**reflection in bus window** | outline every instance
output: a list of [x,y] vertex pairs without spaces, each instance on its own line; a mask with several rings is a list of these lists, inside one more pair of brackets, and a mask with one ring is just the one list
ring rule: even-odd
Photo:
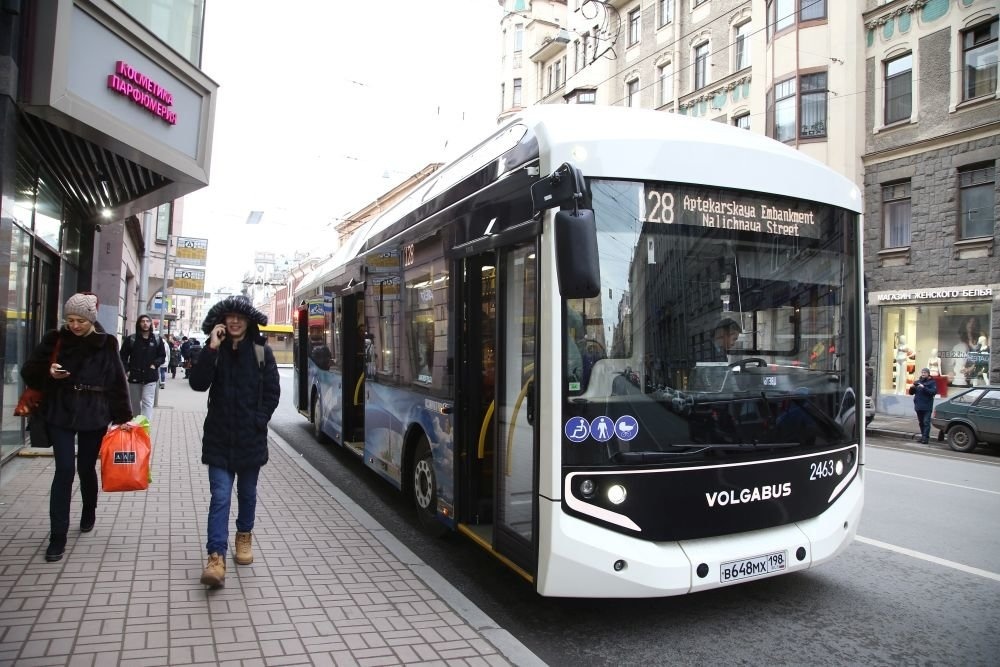
[[445,381],[444,365],[446,354],[448,274],[443,270],[444,262],[439,261],[412,270],[407,273],[405,282],[407,305],[407,353],[409,358],[405,371],[408,381],[424,386],[442,389]]

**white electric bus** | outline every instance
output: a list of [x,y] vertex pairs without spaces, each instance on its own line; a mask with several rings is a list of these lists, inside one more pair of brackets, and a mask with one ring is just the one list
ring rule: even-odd
[[298,287],[294,400],[321,440],[333,440],[412,498],[422,523],[432,531],[459,530],[503,561],[546,596],[633,597],[683,594],[806,569],[832,558],[853,540],[862,509],[864,363],[860,192],[853,183],[800,152],[762,136],[723,124],[645,110],[567,105],[532,108],[420,185],[406,199],[364,227]]

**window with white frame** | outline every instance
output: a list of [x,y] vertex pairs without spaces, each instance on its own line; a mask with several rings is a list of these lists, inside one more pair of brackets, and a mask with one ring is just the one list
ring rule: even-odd
[[769,39],[775,33],[795,25],[795,0],[768,0],[766,6],[767,28],[767,35]]
[[826,72],[819,72],[800,76],[799,82],[800,96],[800,119],[799,136],[804,139],[822,137],[827,136],[827,102],[828,96]]
[[910,120],[912,109],[912,52],[885,61],[884,65],[885,79],[884,85],[885,97],[885,107],[884,122],[888,125],[896,122]]
[[737,127],[743,129],[750,130],[750,113],[746,112],[734,116],[732,120],[732,124]]
[[579,90],[567,97],[567,104],[596,104],[596,91],[592,90]]
[[582,44],[579,39],[574,42],[574,72],[579,72],[583,65],[583,62],[581,56],[581,50]]
[[626,97],[625,101],[627,107],[638,107],[639,103],[639,79],[636,78],[626,82]]
[[991,164],[961,168],[958,172],[960,195],[959,239],[965,239],[993,236],[994,232],[995,184],[995,166]]
[[674,0],[658,0],[657,5],[657,27],[661,28],[673,21],[673,10]]
[[513,79],[512,94],[512,107],[520,107],[522,104],[522,80],[518,78]]
[[793,78],[776,84],[774,88],[774,124],[773,137],[779,141],[789,141],[795,139],[796,121],[796,80]]
[[692,0],[692,8],[697,7],[709,1],[710,0]]
[[750,45],[751,23],[747,21],[735,27],[734,46],[734,54],[735,58],[734,71],[740,70],[750,66]]
[[911,186],[910,181],[882,185],[882,205],[883,229],[882,248],[893,248],[908,247],[911,242]]
[[522,51],[523,45],[523,40],[524,28],[523,24],[516,24],[514,27],[514,44],[513,51],[516,53]]
[[698,45],[694,49],[694,90],[700,89],[708,84],[708,71],[710,51],[710,46],[709,41]]
[[628,30],[627,37],[627,46],[631,47],[639,43],[640,33],[640,8],[636,7],[628,12],[627,17]]
[[658,66],[657,70],[660,96],[659,101],[659,105],[661,106],[671,101],[673,97],[673,66],[671,62],[667,62]]
[[998,18],[994,16],[993,20],[977,25],[962,33],[963,63],[963,101],[994,94],[997,90],[998,70]]

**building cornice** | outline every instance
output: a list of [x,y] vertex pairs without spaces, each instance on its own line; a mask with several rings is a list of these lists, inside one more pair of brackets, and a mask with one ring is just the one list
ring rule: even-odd
[[[913,13],[922,8],[930,1],[928,0],[912,0],[902,3],[895,7],[884,5],[862,15],[863,17],[865,28],[869,30],[874,30],[895,18],[904,14]],[[885,12],[875,18],[868,19],[868,17]]]
[[866,153],[861,156],[862,163],[867,166],[901,158],[921,154],[932,149],[936,149],[967,141],[995,136],[1000,132],[1000,121],[995,121],[976,126],[932,137],[877,151]]

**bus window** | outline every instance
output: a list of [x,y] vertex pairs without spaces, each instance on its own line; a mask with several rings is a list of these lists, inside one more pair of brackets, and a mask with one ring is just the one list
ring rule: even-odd
[[407,308],[406,333],[407,337],[406,346],[407,359],[400,370],[404,375],[404,380],[420,386],[442,389],[445,385],[445,362],[447,351],[448,274],[444,269],[444,262],[440,260],[408,271],[405,277]]

